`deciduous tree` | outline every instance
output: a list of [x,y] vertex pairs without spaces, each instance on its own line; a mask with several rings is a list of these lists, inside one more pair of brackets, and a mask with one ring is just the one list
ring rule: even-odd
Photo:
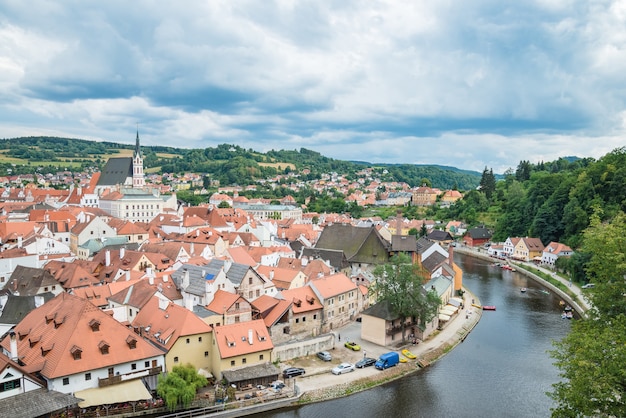
[[171,411],[175,410],[178,405],[182,405],[184,409],[189,406],[195,397],[197,390],[207,384],[206,378],[198,374],[193,365],[187,363],[186,365],[176,366],[166,375],[160,375],[158,380],[157,393],[164,401],[167,406]]

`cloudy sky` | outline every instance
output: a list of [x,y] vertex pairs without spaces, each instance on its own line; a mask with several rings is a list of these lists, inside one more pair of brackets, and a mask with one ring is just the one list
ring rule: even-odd
[[272,149],[312,149],[332,158],[394,163],[439,164],[480,171],[489,166],[498,174],[524,160],[549,162],[562,156],[599,157],[626,144],[626,0],[531,0],[516,2],[496,0],[438,1],[300,0],[185,0],[169,2],[135,0],[79,1],[4,0],[0,5],[0,138],[45,135],[133,143],[138,125],[142,145],[166,145],[199,149],[229,143],[263,152]]

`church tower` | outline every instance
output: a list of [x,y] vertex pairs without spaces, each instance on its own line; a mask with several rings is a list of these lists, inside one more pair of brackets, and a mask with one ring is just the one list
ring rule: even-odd
[[132,163],[133,174],[132,178],[132,182],[133,188],[143,188],[145,185],[145,181],[143,169],[143,159],[141,154],[139,136],[137,130],[136,140],[136,144],[133,156]]

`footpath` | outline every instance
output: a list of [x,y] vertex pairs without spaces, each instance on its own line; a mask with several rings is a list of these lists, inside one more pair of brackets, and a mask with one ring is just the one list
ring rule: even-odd
[[[327,400],[349,395],[419,371],[422,367],[426,367],[438,360],[463,341],[480,320],[483,310],[472,305],[472,301],[480,307],[480,301],[469,290],[465,289],[463,307],[440,330],[435,331],[429,338],[414,345],[407,339],[406,344],[395,346],[381,346],[361,339],[361,323],[356,321],[334,331],[336,346],[330,350],[332,361],[326,363],[315,356],[316,355],[280,363],[281,370],[287,367],[303,367],[306,371],[305,375],[285,380],[286,387],[282,391],[291,391],[293,395],[287,399],[218,412],[214,412],[205,416],[218,417],[237,417],[250,415],[269,410]],[[405,347],[417,357],[383,371],[377,370],[373,366],[357,369],[353,372],[337,375],[331,373],[332,368],[343,362],[355,363],[363,357],[377,358],[385,352],[394,351],[400,353]],[[343,346],[346,341],[354,342],[361,346],[361,351],[353,351]]]

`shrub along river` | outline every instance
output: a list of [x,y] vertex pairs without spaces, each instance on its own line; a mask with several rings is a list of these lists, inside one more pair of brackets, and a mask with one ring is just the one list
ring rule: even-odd
[[[562,319],[558,296],[549,293],[542,286],[518,272],[507,271],[479,259],[457,253],[454,260],[464,272],[464,286],[480,299],[482,305],[496,305],[496,311],[485,311],[476,327],[465,340],[444,357],[429,367],[414,374],[381,386],[343,398],[307,405],[293,409],[275,411],[259,415],[263,417],[289,417],[310,418],[338,416],[377,417],[548,417],[554,402],[545,394],[560,377],[548,352],[553,349],[552,341],[561,339],[569,332],[571,320]],[[523,287],[528,289],[523,293],[519,290]]]

